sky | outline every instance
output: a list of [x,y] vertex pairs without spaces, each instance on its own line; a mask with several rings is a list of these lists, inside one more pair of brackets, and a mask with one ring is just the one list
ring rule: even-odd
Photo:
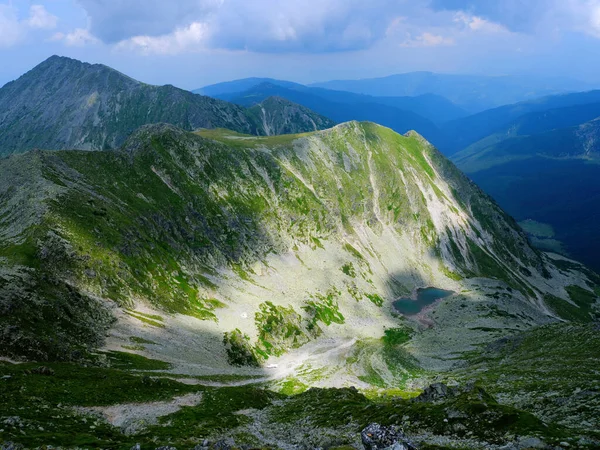
[[500,75],[561,76],[600,84],[600,0],[168,0],[0,0],[0,85],[16,78],[53,54],[72,57],[86,62],[103,63],[144,82],[155,84],[172,84],[185,89],[192,89],[216,82],[251,76],[266,76],[305,83],[335,79],[367,78],[421,70],[445,73]]

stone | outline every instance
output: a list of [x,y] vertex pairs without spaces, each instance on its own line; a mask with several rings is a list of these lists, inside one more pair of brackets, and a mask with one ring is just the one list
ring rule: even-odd
[[417,448],[410,442],[408,438],[398,426],[383,426],[376,423],[372,423],[362,430],[361,435],[361,439],[365,450],[416,450]]
[[0,450],[22,450],[23,448],[23,446],[19,444],[15,443],[8,441],[10,442],[6,442],[0,445]]
[[545,443],[540,439],[536,437],[524,437],[519,440],[518,444],[518,448],[521,449],[530,449],[543,448],[545,447]]
[[426,388],[415,400],[416,401],[428,402],[441,400],[449,396],[450,390],[445,384],[441,383],[434,383]]

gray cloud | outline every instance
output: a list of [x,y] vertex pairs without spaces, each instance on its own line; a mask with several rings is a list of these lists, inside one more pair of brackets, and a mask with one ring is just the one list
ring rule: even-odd
[[208,31],[207,38],[210,47],[268,52],[291,51],[321,52],[353,50],[367,48],[385,35],[386,27],[394,18],[396,14],[406,11],[408,2],[404,0],[312,0],[297,1],[259,0],[181,0],[169,3],[159,0],[78,0],[89,16],[91,33],[106,43],[115,43],[137,36],[158,37],[200,22]]
[[106,43],[115,43],[134,36],[141,35],[156,36],[172,32],[176,27],[185,25],[199,19],[204,19],[207,15],[221,4],[222,0],[179,0],[175,1],[153,0],[76,0],[86,11],[90,20],[90,32]]
[[484,25],[489,29],[502,27],[511,31],[531,33],[546,30],[576,30],[600,37],[600,0],[315,0],[180,0],[169,2],[162,0],[77,0],[88,14],[90,34],[108,44],[121,43],[122,47],[142,48],[146,51],[164,53],[180,52],[203,47],[271,53],[286,52],[315,53],[360,50],[368,48],[385,37],[389,26],[401,17],[399,35],[403,35],[402,42],[411,37],[424,35],[437,36],[439,42],[450,42],[460,20],[456,20],[457,14],[472,18],[472,24],[479,29]]
[[533,30],[542,16],[553,6],[554,0],[431,0],[431,7],[437,10],[464,11],[501,24],[512,31],[523,32],[528,32]]

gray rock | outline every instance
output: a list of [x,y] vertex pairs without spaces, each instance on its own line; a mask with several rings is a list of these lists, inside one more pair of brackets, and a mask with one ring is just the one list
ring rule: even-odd
[[524,437],[519,440],[518,444],[518,448],[521,449],[528,449],[543,448],[547,445],[540,439],[535,437]]
[[22,445],[15,443],[8,441],[10,442],[6,442],[0,445],[0,450],[20,450],[24,448]]
[[231,450],[234,446],[235,448],[235,441],[231,438],[227,438],[215,442],[211,447],[212,449],[217,450]]
[[426,390],[415,399],[415,401],[429,402],[441,400],[446,398],[453,393],[453,389],[442,383],[435,383],[424,389]]
[[410,442],[408,438],[398,426],[383,426],[376,423],[372,423],[362,430],[361,435],[361,439],[365,450],[416,450],[417,448]]

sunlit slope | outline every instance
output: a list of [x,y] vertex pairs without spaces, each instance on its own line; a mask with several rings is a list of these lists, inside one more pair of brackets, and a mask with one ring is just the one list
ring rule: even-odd
[[[404,136],[372,123],[349,122],[324,131],[299,135],[252,137],[222,130],[207,131],[198,136],[168,125],[146,126],[135,132],[118,152],[32,152],[0,161],[0,258],[0,295],[3,314],[0,318],[0,347],[5,355],[44,358],[78,358],[104,342],[107,330],[151,330],[152,338],[172,343],[172,347],[156,350],[161,358],[203,362],[210,356],[213,365],[258,364],[322,337],[378,338],[399,323],[390,310],[392,300],[427,285],[450,289],[462,294],[440,305],[439,323],[414,341],[414,352],[426,362],[441,352],[435,341],[445,339],[448,354],[493,338],[484,328],[528,326],[553,320],[563,312],[555,305],[573,308],[566,286],[593,287],[581,268],[560,272],[551,259],[531,248],[517,224],[416,132]],[[118,345],[119,333],[112,332],[108,345]],[[183,341],[186,329],[194,334],[193,341]],[[485,326],[467,327],[481,318]],[[553,307],[545,301],[552,293]]]

